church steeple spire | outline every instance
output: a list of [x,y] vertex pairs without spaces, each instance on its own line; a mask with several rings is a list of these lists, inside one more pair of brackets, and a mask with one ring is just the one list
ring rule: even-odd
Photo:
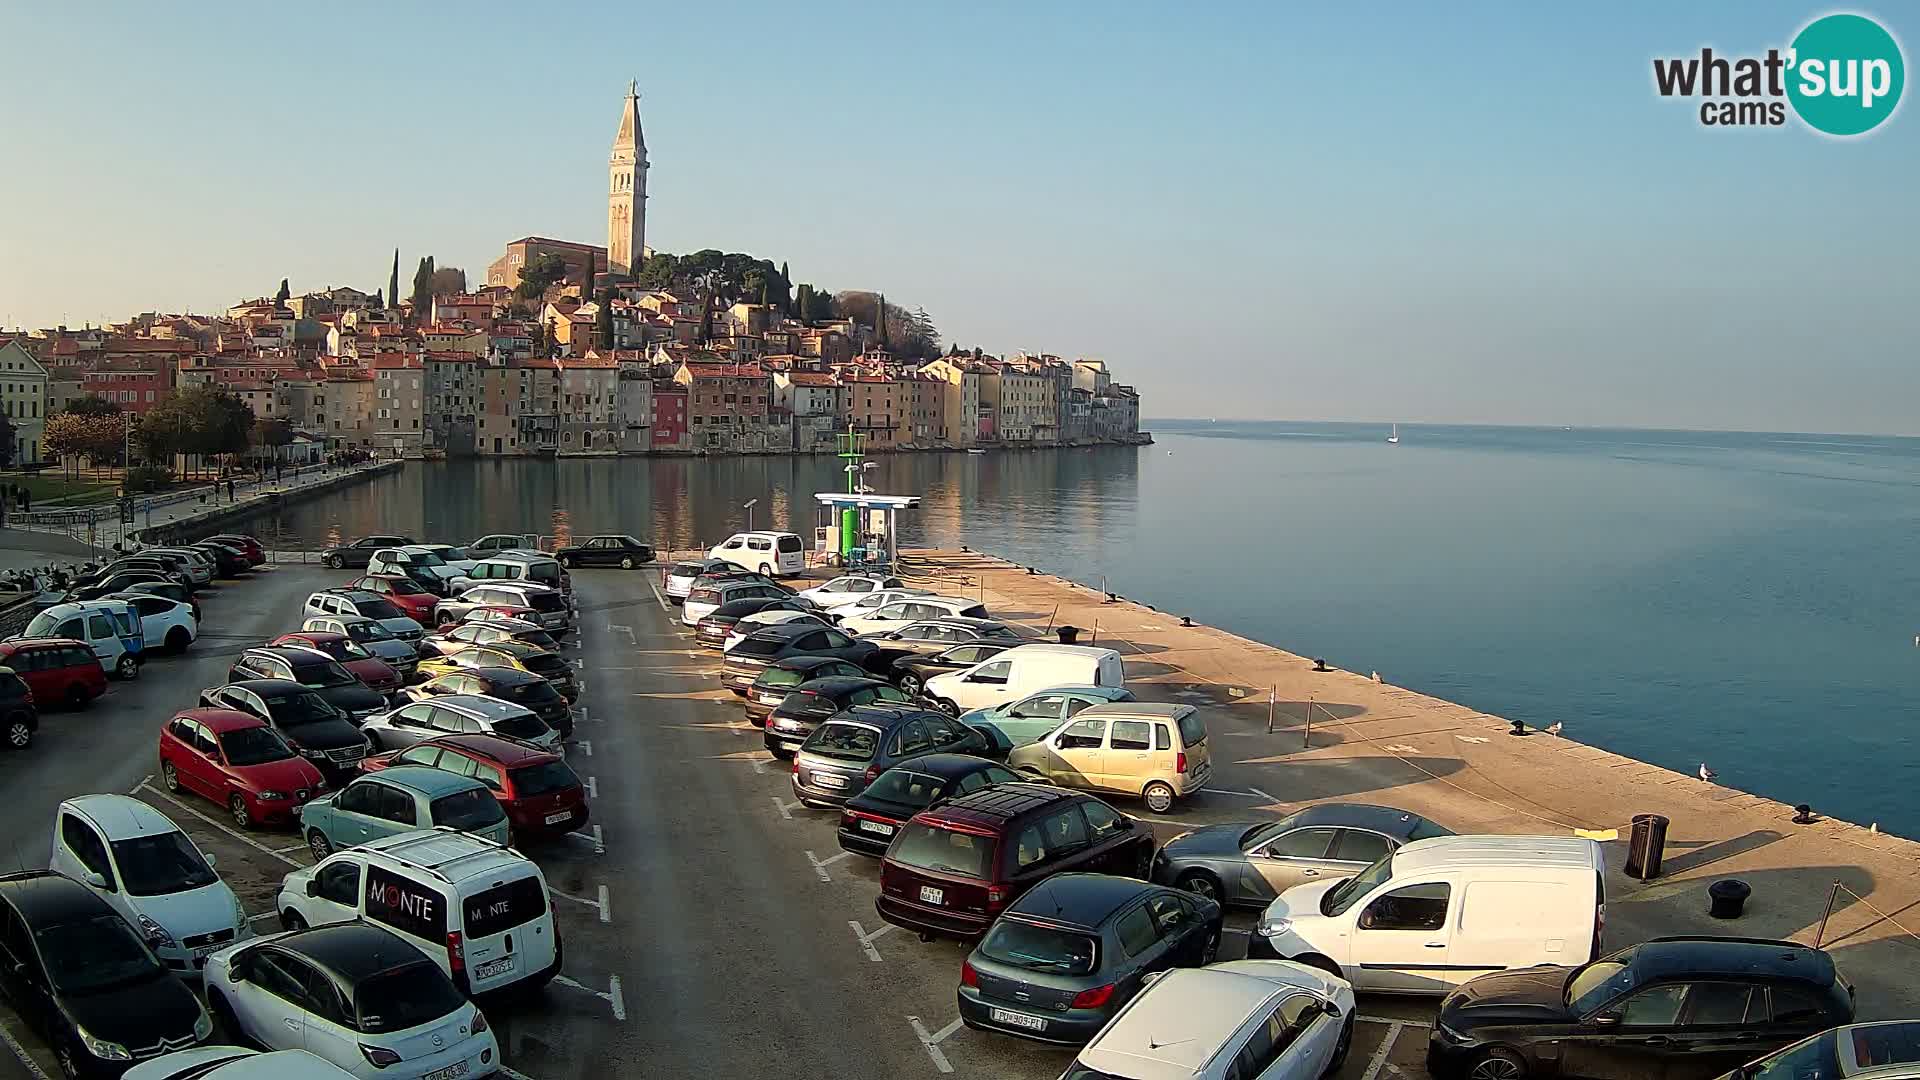
[[610,158],[610,182],[607,250],[610,271],[616,273],[636,271],[645,258],[646,177],[649,166],[640,117],[637,83],[630,80]]

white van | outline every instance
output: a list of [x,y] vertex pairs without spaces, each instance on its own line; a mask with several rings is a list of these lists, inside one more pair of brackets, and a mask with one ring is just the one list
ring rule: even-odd
[[805,548],[799,535],[783,532],[744,532],[735,534],[709,551],[707,556],[768,577],[792,576],[805,570]]
[[1294,959],[1340,973],[1363,992],[1446,994],[1475,976],[1544,964],[1578,966],[1600,955],[1605,919],[1604,860],[1598,843],[1573,836],[1439,836],[1408,843],[1353,878],[1295,886],[1269,904],[1249,943],[1249,957]]
[[37,613],[18,637],[55,637],[82,641],[90,647],[106,672],[121,680],[137,678],[144,659],[142,629],[139,616],[128,601],[102,599],[58,604]]
[[339,851],[319,863],[287,874],[275,905],[286,929],[363,920],[393,931],[436,962],[461,991],[471,996],[512,986],[537,990],[560,972],[562,949],[544,877],[536,864],[509,847],[448,827],[400,833]]
[[1121,687],[1125,684],[1122,658],[1117,651],[1101,647],[1051,644],[1018,645],[974,666],[927,679],[924,693],[953,715],[973,709],[989,708],[1020,699],[1035,691],[1070,685]]

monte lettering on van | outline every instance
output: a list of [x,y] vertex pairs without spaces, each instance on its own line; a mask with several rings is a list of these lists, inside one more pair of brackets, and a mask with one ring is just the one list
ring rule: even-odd
[[368,918],[415,936],[437,941],[445,935],[445,913],[439,896],[406,879],[374,866],[369,866],[366,874],[365,903]]

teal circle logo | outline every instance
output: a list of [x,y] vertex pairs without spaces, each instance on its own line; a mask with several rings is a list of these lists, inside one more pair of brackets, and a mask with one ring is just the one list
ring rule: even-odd
[[1897,40],[1876,21],[1856,14],[1831,14],[1815,20],[1800,31],[1790,46],[1787,95],[1794,110],[1809,127],[1833,136],[1855,136],[1871,131],[1894,113],[1904,89],[1904,58]]

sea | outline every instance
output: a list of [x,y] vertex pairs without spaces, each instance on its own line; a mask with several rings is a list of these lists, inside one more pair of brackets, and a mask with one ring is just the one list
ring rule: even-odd
[[[864,478],[873,490],[923,499],[902,521],[906,545],[967,545],[1293,651],[1541,728],[1559,722],[1568,737],[1690,774],[1707,763],[1727,785],[1920,838],[1920,744],[1912,736],[1920,671],[1920,439],[1852,435],[1401,425],[1395,446],[1384,424],[1201,421],[1156,421],[1152,446],[877,456]],[[843,461],[828,457],[487,460],[410,464],[401,473],[289,511],[259,527],[286,543],[321,544],[379,529],[454,542],[490,532],[631,533],[662,547],[695,548],[750,524],[814,535],[817,492],[846,490]]]

